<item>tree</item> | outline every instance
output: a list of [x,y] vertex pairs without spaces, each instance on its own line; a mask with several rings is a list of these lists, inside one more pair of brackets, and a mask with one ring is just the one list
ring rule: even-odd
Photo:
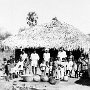
[[29,12],[27,15],[26,21],[27,19],[27,23],[29,26],[33,26],[37,25],[37,21],[38,17],[36,13],[34,12]]
[[53,17],[55,18],[51,18],[53,19],[51,20],[58,21],[57,17]]
[[12,35],[8,32],[4,32],[6,33],[0,33],[0,40],[3,40],[9,37],[10,36]]
[[52,18],[52,23],[53,27],[56,27],[62,22],[58,21],[57,17],[53,17],[55,18]]

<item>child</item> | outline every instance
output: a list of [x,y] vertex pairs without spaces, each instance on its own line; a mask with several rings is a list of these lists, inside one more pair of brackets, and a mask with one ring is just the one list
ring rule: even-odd
[[61,63],[60,70],[60,79],[63,80],[64,78],[64,67]]
[[77,64],[78,63],[74,62],[73,67],[75,74],[75,78],[78,78],[78,75]]
[[7,63],[5,65],[5,71],[6,77],[6,81],[9,81],[9,77],[10,73],[9,74],[10,70],[10,62],[8,60]]
[[65,73],[66,69],[66,67],[65,58],[63,58],[61,63],[60,66],[60,77],[62,81],[64,78]]
[[53,68],[53,76],[56,80],[57,76],[57,70],[56,72],[57,66],[57,61],[54,61],[53,66],[52,70]]
[[53,66],[53,62],[51,61],[50,61],[50,65],[49,68],[50,66],[49,72],[49,76],[50,76],[54,75],[52,73]]
[[67,67],[68,67],[68,70],[69,72],[68,71],[70,78],[72,74],[73,65],[73,62],[71,58],[70,57]]
[[30,57],[31,61],[32,71],[35,76],[37,73],[38,62],[40,58],[37,52],[36,51],[35,49],[33,53],[32,52]]
[[46,61],[45,63],[44,59],[40,65],[40,68],[42,72],[42,75],[45,75],[46,67]]
[[60,70],[58,62],[58,60],[56,60],[55,62],[54,60],[53,69],[53,77],[55,77],[55,79],[60,79]]
[[65,58],[64,67],[64,75],[67,76],[67,68],[68,62]]
[[49,68],[50,70],[49,64],[50,63],[46,62],[46,75],[49,76]]

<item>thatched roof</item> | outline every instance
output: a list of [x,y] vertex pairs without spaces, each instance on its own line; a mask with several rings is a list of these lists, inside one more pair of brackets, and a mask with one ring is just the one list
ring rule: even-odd
[[53,21],[55,20],[52,21],[49,23],[43,25],[39,25],[21,32],[20,34],[13,36],[12,36],[8,38],[2,42],[5,46],[9,46],[11,48],[18,48],[23,47],[21,48],[32,47],[40,47],[55,48],[53,47],[57,48],[64,47],[64,49],[69,50],[77,49],[79,48],[83,48],[85,52],[88,52],[90,44],[87,40],[87,39],[86,35],[85,35],[77,29],[74,27],[68,24],[59,22],[60,21]]

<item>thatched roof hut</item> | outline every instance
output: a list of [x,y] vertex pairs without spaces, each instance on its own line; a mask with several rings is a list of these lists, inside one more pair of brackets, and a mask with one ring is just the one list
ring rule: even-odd
[[47,23],[43,25],[39,25],[21,32],[20,34],[13,36],[11,36],[2,42],[4,44],[2,45],[8,46],[13,49],[17,48],[21,48],[22,46],[22,48],[35,47],[35,48],[39,47],[54,48],[59,49],[57,48],[64,47],[65,50],[71,50],[80,48],[84,49],[85,52],[88,53],[90,44],[87,40],[87,36],[74,27],[70,25],[65,23],[61,23],[61,22],[57,20],[53,20],[49,23]]

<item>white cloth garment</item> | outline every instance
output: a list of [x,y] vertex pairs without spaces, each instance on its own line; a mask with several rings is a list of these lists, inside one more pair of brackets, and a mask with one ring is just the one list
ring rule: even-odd
[[67,66],[68,70],[72,71],[70,70],[72,70],[73,62],[74,61],[69,61]]
[[22,60],[28,59],[26,58],[28,57],[26,53],[20,55]]
[[67,56],[65,51],[60,52],[59,50],[57,58],[58,56],[62,61],[62,58],[68,57]]
[[39,55],[36,53],[32,53],[30,58],[32,61],[31,60],[31,65],[37,67],[38,62],[39,58]]
[[46,68],[46,64],[45,63],[41,63],[40,66],[41,70],[45,70]]
[[60,72],[60,76],[62,80],[64,77],[64,67],[62,67]]
[[16,73],[20,71],[21,70],[23,70],[23,61],[19,61],[15,67],[13,69],[12,67],[10,73]]
[[44,53],[43,56],[44,60],[49,62],[50,58],[50,53]]
[[46,73],[49,73],[49,68],[50,70],[49,66],[46,66]]

